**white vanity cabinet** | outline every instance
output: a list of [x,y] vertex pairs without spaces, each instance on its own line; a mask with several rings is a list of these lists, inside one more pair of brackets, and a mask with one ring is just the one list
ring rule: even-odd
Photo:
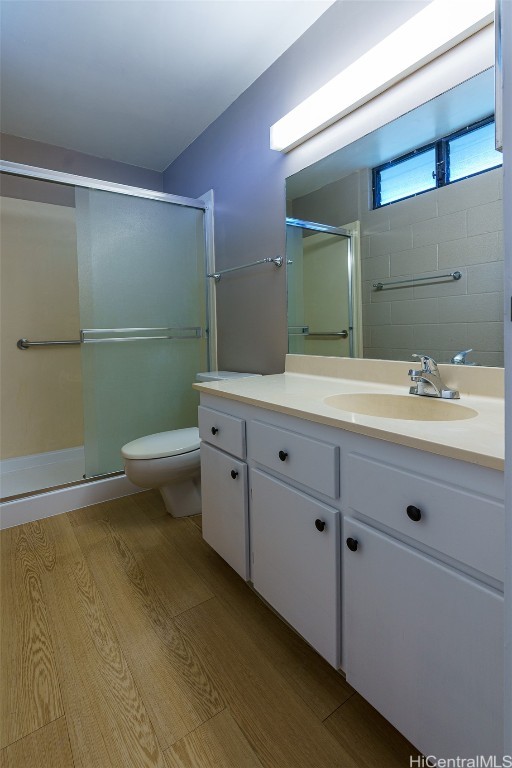
[[328,661],[337,669],[340,664],[340,602],[339,511],[256,469],[251,469],[251,571],[254,588],[271,605]]
[[343,662],[348,682],[425,754],[446,758],[502,755],[503,733],[503,626],[504,532],[503,477],[500,472],[390,445],[358,438],[343,459],[342,477],[346,478],[345,511],[342,540],[343,582]]
[[201,440],[202,529],[204,538],[234,569],[245,580],[249,579],[248,481],[247,466],[245,459],[245,420],[231,416],[213,409],[199,407],[199,428]]
[[[232,564],[234,548],[250,553],[248,574],[257,592],[333,666],[343,669],[349,682],[424,754],[447,758],[502,754],[503,687],[504,481],[499,471],[229,399],[202,394],[208,412],[223,411],[236,435],[242,421],[247,445],[238,443],[238,461],[247,462],[249,489],[249,527],[230,539],[227,508],[246,503],[230,496],[230,465],[215,464],[213,448],[206,445],[202,459],[205,538]],[[214,424],[203,417],[203,440],[213,443],[222,433],[210,434]],[[215,540],[215,526],[223,533]],[[212,486],[217,499],[209,498]]]
[[343,581],[344,585],[343,627],[347,681],[417,747],[424,754],[446,758],[501,755],[503,727],[503,596],[495,590],[387,535],[351,518],[344,519]]
[[265,421],[253,417],[247,421],[247,451],[250,468],[250,530],[251,578],[255,589],[286,620],[335,668],[340,667],[340,511],[333,506],[339,498],[339,447],[330,441],[318,437],[324,433],[314,425],[302,426],[302,432],[280,426],[278,416],[266,414]]

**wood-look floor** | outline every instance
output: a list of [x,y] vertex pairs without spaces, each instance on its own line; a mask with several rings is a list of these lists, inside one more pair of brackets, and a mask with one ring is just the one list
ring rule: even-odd
[[174,519],[167,515],[157,492],[147,492],[6,530],[1,533],[1,765],[12,768],[405,768],[414,749],[296,634],[277,618],[202,539],[199,518]]

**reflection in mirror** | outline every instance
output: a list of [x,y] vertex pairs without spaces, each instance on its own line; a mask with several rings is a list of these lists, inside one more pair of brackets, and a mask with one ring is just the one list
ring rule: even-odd
[[[465,364],[503,366],[503,282],[502,167],[496,167],[449,183],[449,143],[439,141],[468,128],[493,115],[493,69],[486,71],[287,179],[287,216],[307,222],[316,222],[350,230],[352,238],[319,233],[287,222],[287,256],[290,330],[289,352],[409,360],[413,353],[427,353],[440,362],[450,362],[461,350],[473,350],[465,356]],[[436,147],[435,188],[378,207],[374,192],[375,175],[372,171],[438,141],[445,153]],[[340,331],[349,330],[349,339],[311,337],[317,331]],[[351,270],[353,275],[344,282],[340,274]],[[359,255],[361,274],[358,280]]]
[[355,266],[355,240],[358,232],[350,227],[336,228],[287,217],[287,268],[289,351],[298,354],[308,354],[334,356],[357,356],[361,345],[360,302],[354,302],[353,297],[360,294],[360,272]]

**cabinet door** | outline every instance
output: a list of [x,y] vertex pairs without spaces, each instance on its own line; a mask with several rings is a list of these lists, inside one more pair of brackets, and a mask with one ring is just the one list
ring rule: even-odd
[[247,464],[201,442],[202,527],[203,537],[246,581],[249,577],[248,535]]
[[500,594],[399,542],[360,523],[346,518],[343,533],[343,620],[344,662],[348,681],[423,753],[445,758],[502,755],[503,683],[503,599]]
[[339,578],[339,512],[257,470],[251,470],[251,524],[252,578],[255,589],[271,605],[325,658],[335,667],[339,667],[340,658],[339,625],[340,621]]

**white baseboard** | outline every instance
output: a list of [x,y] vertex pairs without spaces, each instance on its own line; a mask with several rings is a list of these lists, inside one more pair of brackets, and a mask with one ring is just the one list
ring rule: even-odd
[[101,502],[141,492],[144,490],[132,484],[124,474],[114,477],[81,484],[6,502],[0,505],[0,529],[4,529],[89,506]]
[[76,447],[11,458],[0,460],[0,475],[12,472],[44,466],[49,464],[83,460],[85,464],[85,450],[83,445]]

